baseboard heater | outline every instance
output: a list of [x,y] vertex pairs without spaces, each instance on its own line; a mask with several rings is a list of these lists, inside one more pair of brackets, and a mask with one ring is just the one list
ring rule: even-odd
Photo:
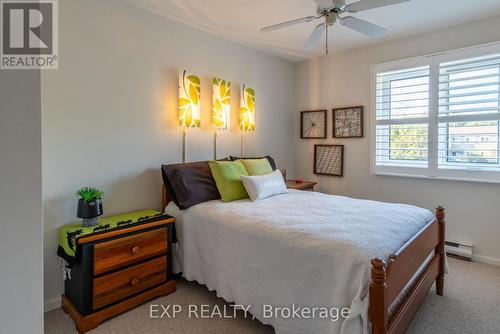
[[459,258],[463,260],[470,261],[472,260],[472,245],[467,245],[460,242],[453,241],[449,240],[451,241],[445,241],[445,252],[450,256]]

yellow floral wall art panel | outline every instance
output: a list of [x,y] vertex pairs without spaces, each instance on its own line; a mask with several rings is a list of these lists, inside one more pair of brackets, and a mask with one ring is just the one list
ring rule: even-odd
[[201,121],[201,104],[200,100],[201,94],[201,85],[200,78],[184,70],[179,73],[179,126],[190,128],[199,128]]
[[241,89],[241,93],[240,98],[241,99],[240,106],[240,131],[255,131],[255,93],[253,89],[244,85],[243,85]]
[[213,78],[213,92],[212,119],[213,127],[220,130],[228,130],[230,126],[230,94],[230,82],[222,79],[217,78]]

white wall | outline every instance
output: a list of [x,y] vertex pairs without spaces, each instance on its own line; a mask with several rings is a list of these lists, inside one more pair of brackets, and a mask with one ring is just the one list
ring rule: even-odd
[[43,333],[42,263],[42,188],[41,153],[40,72],[32,70],[0,70],[0,333]]
[[182,134],[177,125],[178,70],[187,69],[201,76],[202,87],[203,129],[189,129],[187,151],[189,160],[212,159],[213,132],[210,127],[211,99],[211,76],[218,76],[232,81],[232,129],[229,134],[221,135],[219,142],[219,157],[240,153],[240,141],[237,112],[240,85],[245,83],[256,90],[256,132],[245,136],[245,154],[272,154],[280,167],[293,169],[294,158],[292,129],[293,91],[293,65],[289,63],[183,25],[117,0],[110,1],[90,0],[83,1],[67,0],[59,2],[60,20],[59,42],[60,50],[59,70],[43,72],[42,78],[43,194],[45,241],[45,300],[47,309],[58,307],[63,287],[61,267],[56,256],[58,229],[63,224],[75,221],[76,209],[75,190],[84,185],[96,186],[105,191],[104,210],[106,215],[146,208],[161,208],[160,164],[180,162],[182,158]]
[[[500,245],[497,240],[500,233],[500,185],[469,182],[418,179],[371,175],[369,171],[370,159],[370,118],[371,88],[370,65],[500,40],[500,16],[455,27],[340,53],[296,64],[295,75],[296,108],[294,117],[295,127],[296,156],[295,171],[297,176],[319,180],[319,190],[329,193],[394,202],[408,203],[432,209],[438,204],[447,207],[447,238],[472,243],[477,260],[500,264]],[[361,139],[332,139],[332,121],[331,108],[348,106],[365,105],[365,137]],[[313,148],[314,143],[339,143],[345,145],[344,178],[314,176],[312,172]],[[299,139],[299,110],[328,108],[328,139],[319,141],[303,140]]]

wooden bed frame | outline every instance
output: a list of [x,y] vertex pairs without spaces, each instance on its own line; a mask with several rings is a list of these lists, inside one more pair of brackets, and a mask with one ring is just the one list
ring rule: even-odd
[[[371,259],[371,280],[369,294],[369,317],[372,328],[372,334],[395,334],[404,333],[412,320],[430,288],[436,281],[436,291],[437,295],[443,296],[445,265],[445,212],[443,207],[438,206],[435,213],[436,218],[424,227],[400,249],[394,254],[390,256],[387,262],[379,258]],[[434,255],[415,281],[406,296],[389,319],[389,308],[402,291],[419,270],[434,250]],[[164,186],[162,192],[162,209],[164,210],[170,200]]]

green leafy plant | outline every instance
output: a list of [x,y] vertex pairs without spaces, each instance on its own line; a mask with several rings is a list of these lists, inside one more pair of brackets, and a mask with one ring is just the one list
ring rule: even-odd
[[104,192],[95,188],[91,187],[84,187],[76,192],[76,195],[83,199],[87,202],[89,202],[93,200],[98,200],[103,198]]

